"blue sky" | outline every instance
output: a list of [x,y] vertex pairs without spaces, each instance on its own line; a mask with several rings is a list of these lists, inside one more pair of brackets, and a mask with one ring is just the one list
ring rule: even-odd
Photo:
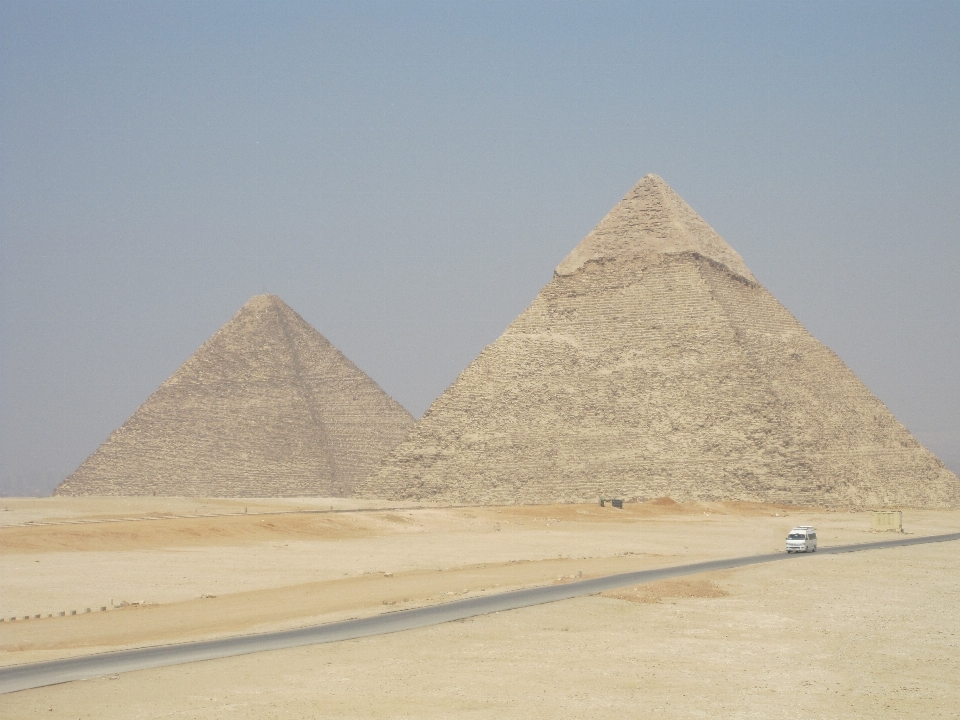
[[0,1],[0,493],[46,492],[69,473],[252,294],[275,292],[417,416],[550,280],[553,268],[643,174],[658,172],[734,247],[761,282],[822,341],[835,350],[904,423],[956,471],[960,468],[960,3],[605,3],[57,3]]

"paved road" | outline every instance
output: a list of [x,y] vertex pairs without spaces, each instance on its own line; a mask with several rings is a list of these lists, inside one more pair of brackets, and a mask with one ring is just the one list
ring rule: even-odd
[[[5,693],[130,671],[235,656],[244,654],[353,639],[408,630],[481,615],[590,595],[630,585],[711,571],[735,568],[776,561],[802,561],[803,555],[774,553],[626,573],[558,585],[525,589],[370,617],[290,630],[196,642],[119,651],[74,658],[0,668],[0,693]],[[944,535],[898,539],[871,543],[820,548],[818,554],[833,554],[959,540],[960,532]]]

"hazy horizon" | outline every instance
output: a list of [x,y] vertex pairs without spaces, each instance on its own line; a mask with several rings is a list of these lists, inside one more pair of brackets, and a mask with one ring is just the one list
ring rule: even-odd
[[924,444],[960,474],[960,42],[960,6],[951,3],[597,4],[301,4],[0,2],[0,495],[47,493],[74,469],[251,296],[267,291],[280,297],[417,417],[486,345],[495,340],[550,279],[554,268],[644,174],[657,172],[739,253],[759,281],[822,342],[831,348]]

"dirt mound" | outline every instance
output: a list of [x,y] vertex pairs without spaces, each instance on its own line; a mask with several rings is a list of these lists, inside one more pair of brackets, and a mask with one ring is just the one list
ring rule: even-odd
[[714,598],[725,597],[731,594],[710,580],[696,578],[694,579],[681,578],[677,579],[663,580],[627,589],[603,592],[602,596],[631,602],[646,603],[658,603],[664,599],[675,598]]
[[282,514],[260,516],[254,515],[201,518],[168,518],[76,524],[0,527],[0,554],[135,550],[208,546],[234,546],[284,540],[322,540],[370,537],[389,532],[390,526],[369,519],[350,516],[315,514]]
[[582,523],[601,522],[623,522],[630,523],[645,519],[693,517],[708,515],[724,515],[750,517],[785,517],[803,512],[822,512],[822,509],[794,505],[748,502],[677,502],[667,497],[643,502],[625,502],[622,508],[615,508],[608,503],[603,508],[597,503],[581,503],[470,508],[471,516],[479,514],[493,518],[523,518],[547,523],[556,522],[578,522]]
[[679,504],[669,497],[662,497],[652,500],[646,502],[647,506],[664,507],[668,507],[675,508]]

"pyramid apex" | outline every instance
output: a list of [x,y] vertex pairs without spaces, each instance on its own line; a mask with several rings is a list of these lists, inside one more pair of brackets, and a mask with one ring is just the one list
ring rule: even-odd
[[659,255],[690,253],[698,254],[722,265],[734,274],[753,282],[757,282],[738,253],[728,244],[657,174],[649,174],[643,177],[556,269],[558,276],[571,275],[592,261],[623,261],[651,259]]
[[241,313],[259,313],[276,309],[283,311],[295,312],[279,296],[272,294],[268,294],[264,293],[253,296],[245,303],[240,310]]
[[266,308],[275,305],[276,301],[283,302],[278,296],[270,294],[259,294],[253,296],[244,304],[243,308],[253,310]]

